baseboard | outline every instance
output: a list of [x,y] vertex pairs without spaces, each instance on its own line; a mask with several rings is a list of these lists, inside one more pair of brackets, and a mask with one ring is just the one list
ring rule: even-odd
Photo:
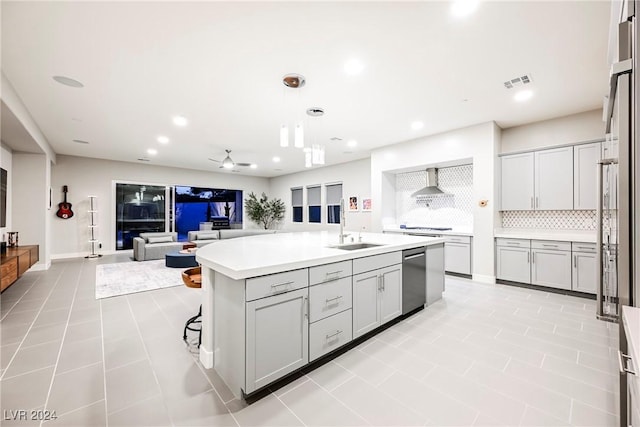
[[51,262],[50,261],[46,263],[37,263],[30,267],[29,271],[44,271],[48,270],[51,266]]
[[[69,259],[76,258],[82,258],[86,257],[89,253],[90,252],[77,252],[73,253],[51,254],[51,260]],[[102,255],[111,255],[117,253],[123,253],[127,251],[100,251],[101,256]]]
[[209,369],[213,368],[214,364],[214,353],[211,351],[207,350],[203,344],[201,344],[199,349],[200,353],[200,361],[205,368]]
[[472,280],[475,281],[482,283],[489,284],[496,284],[496,277],[494,276],[483,275],[477,274],[473,274],[472,276]]

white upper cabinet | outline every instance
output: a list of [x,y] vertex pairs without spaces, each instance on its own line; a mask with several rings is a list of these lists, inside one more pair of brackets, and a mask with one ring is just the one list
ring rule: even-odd
[[584,209],[595,210],[597,206],[597,164],[601,157],[601,143],[592,143],[574,146],[574,209]]
[[553,149],[535,152],[535,194],[534,207],[538,210],[569,210],[573,209],[573,182],[574,178],[573,169],[573,147],[565,147],[563,148]]
[[533,210],[534,206],[533,202],[534,198],[534,153],[524,153],[520,154],[509,155],[501,157],[501,204],[502,210]]

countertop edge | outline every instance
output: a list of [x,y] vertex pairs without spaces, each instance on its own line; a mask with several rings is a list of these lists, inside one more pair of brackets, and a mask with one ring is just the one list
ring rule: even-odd
[[360,258],[424,246],[430,246],[446,242],[443,238],[429,238],[429,241],[406,243],[386,244],[381,246],[353,251],[346,251],[345,252],[313,259],[288,262],[265,267],[259,267],[242,270],[234,270],[205,258],[200,257],[196,251],[196,258],[197,262],[204,266],[222,274],[234,280],[240,280],[284,272],[293,270]]

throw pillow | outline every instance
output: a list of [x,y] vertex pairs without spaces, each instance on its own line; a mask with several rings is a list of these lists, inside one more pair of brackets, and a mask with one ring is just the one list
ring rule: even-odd
[[156,237],[149,237],[148,240],[149,243],[166,243],[171,242],[173,241],[172,236],[160,236]]
[[197,235],[197,239],[199,240],[203,240],[218,239],[218,235],[217,231],[216,233],[207,232],[209,233],[198,233]]

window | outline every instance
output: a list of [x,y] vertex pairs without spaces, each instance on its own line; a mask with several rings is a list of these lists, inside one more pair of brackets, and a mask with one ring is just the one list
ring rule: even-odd
[[291,188],[292,199],[293,215],[292,222],[303,222],[303,192],[302,188]]
[[311,187],[307,187],[308,219],[309,223],[321,223],[321,186],[313,186]]
[[340,223],[340,202],[342,198],[342,184],[331,184],[326,186],[326,192],[327,214],[327,222],[330,224],[335,224]]

